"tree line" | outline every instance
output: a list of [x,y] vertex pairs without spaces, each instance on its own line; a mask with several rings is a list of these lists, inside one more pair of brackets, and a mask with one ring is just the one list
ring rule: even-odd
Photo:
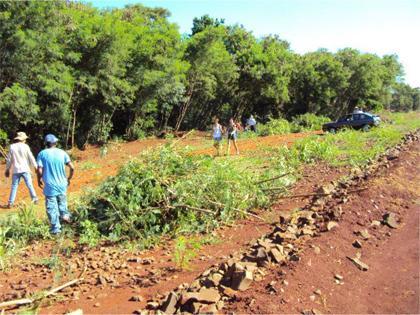
[[270,118],[289,118],[309,112],[334,118],[351,110],[356,106],[370,110],[385,108],[397,110],[418,110],[420,91],[402,82],[403,69],[396,55],[379,56],[346,48],[333,53],[323,49],[301,55],[292,51],[288,43],[276,35],[258,38],[241,25],[225,25],[224,19],[213,19],[206,15],[193,20],[191,35],[181,35],[176,24],[169,22],[167,9],[132,5],[119,9],[100,10],[79,2],[53,1],[0,1],[0,141],[4,141],[18,130],[25,130],[36,141],[41,141],[43,135],[50,132],[57,134],[66,146],[82,146],[88,143],[103,143],[113,136],[135,139],[163,130],[206,129],[214,115],[225,121],[232,117],[240,120],[252,113],[264,121]]

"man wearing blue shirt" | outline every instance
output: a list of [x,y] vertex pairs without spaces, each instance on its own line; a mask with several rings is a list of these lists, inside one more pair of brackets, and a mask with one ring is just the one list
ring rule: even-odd
[[[69,156],[66,152],[56,147],[58,139],[53,134],[48,134],[45,138],[47,148],[43,150],[38,154],[37,161],[38,167],[37,171],[39,188],[42,188],[46,199],[46,210],[51,226],[50,230],[52,234],[59,234],[61,231],[60,217],[63,222],[70,222],[70,214],[67,207],[67,201],[66,196],[67,188],[70,184],[70,181],[73,176],[74,168]],[[65,166],[69,167],[70,171],[67,179]]]

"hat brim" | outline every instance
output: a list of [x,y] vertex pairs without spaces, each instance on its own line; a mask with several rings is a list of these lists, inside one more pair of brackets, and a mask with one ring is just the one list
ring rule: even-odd
[[18,136],[13,139],[15,140],[22,140],[20,141],[26,140],[30,137],[27,136]]

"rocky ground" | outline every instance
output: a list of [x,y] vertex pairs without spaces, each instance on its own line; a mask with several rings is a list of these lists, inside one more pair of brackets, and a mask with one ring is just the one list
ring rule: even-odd
[[351,175],[343,177],[349,169],[332,169],[323,165],[307,169],[303,178],[291,193],[300,197],[282,200],[265,213],[258,213],[265,221],[253,217],[217,231],[213,237],[221,241],[202,247],[201,255],[191,261],[190,270],[179,271],[174,264],[171,241],[152,251],[137,252],[106,246],[69,255],[57,269],[48,268],[42,258],[50,253],[54,245],[43,243],[28,248],[20,266],[0,276],[0,301],[20,298],[75,278],[82,277],[82,281],[43,301],[41,313],[64,313],[78,309],[86,313],[146,313],[150,312],[247,313],[419,313],[419,191],[418,185],[420,156],[418,135],[407,136],[402,144],[384,154],[380,159],[362,170],[352,170]]

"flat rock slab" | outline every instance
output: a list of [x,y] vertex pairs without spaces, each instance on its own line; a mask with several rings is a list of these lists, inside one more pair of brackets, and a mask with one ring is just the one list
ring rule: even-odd
[[361,261],[361,260],[357,258],[347,257],[350,261],[352,261],[357,268],[363,271],[367,271],[369,268],[369,266]]
[[393,213],[386,213],[383,217],[383,223],[389,226],[390,227],[395,229],[399,227],[399,225],[397,221],[396,215]]
[[191,300],[196,301],[202,303],[210,304],[217,303],[220,299],[221,297],[218,291],[219,290],[202,288],[199,292],[192,292],[184,293],[181,298],[181,304],[185,304],[187,302]]

